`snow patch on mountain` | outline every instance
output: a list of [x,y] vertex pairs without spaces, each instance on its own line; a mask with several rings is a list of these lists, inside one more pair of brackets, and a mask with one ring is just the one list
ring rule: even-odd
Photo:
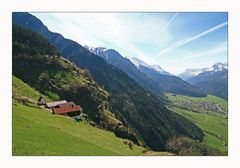
[[218,63],[214,64],[212,68],[213,68],[214,72],[221,71],[225,69],[228,69],[228,67],[227,63]]
[[149,67],[147,68],[152,68],[152,67],[143,61],[135,57],[131,57],[133,58],[130,58],[130,60],[138,69],[140,66]]
[[85,45],[84,47],[90,51],[92,53],[98,55],[100,55],[104,52],[108,51],[110,49],[108,49],[104,47],[93,47]]
[[198,75],[204,72],[211,72],[209,73],[214,74],[216,72],[221,71],[225,69],[226,71],[228,68],[228,67],[227,63],[216,63],[211,67],[207,67],[200,69],[194,68],[196,69],[187,69],[182,73],[177,76],[185,80]]
[[[116,50],[112,49],[108,49],[104,47],[95,47],[85,46],[87,45],[83,46],[90,51],[92,53],[99,56],[104,57],[105,60],[107,60],[109,59],[109,55],[114,56],[121,56]],[[150,65],[146,63],[142,60],[138,58],[134,57],[128,58],[130,57],[124,57],[128,59],[139,69],[140,66],[146,67],[154,70],[161,74],[171,76],[173,75],[168,72],[167,72],[158,65],[157,64],[153,65]]]
[[156,65],[152,65],[152,69],[153,68],[157,71],[161,73],[164,73],[165,72],[159,65],[155,64]]
[[149,68],[154,70],[161,74],[165,75],[172,76],[172,74],[168,72],[167,72],[160,66],[156,64],[154,65],[150,65],[146,63],[140,59],[135,57],[131,57],[133,58],[130,58],[130,61],[138,68],[141,66]]

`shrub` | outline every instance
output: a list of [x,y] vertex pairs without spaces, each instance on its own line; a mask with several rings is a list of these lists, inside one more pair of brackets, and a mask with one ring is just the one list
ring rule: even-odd
[[146,153],[150,151],[146,149],[145,149],[141,152]]
[[131,150],[133,150],[134,143],[131,141],[130,142],[129,140],[128,145]]
[[127,144],[132,151],[133,149],[134,143],[130,140],[123,140],[123,142],[126,146]]

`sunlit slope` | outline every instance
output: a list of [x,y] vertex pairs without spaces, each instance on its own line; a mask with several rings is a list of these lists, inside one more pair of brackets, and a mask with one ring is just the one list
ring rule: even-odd
[[12,76],[12,91],[13,97],[23,97],[31,99],[35,104],[38,99],[40,95],[44,97],[46,100],[47,101],[51,101],[52,99],[47,96],[41,94],[37,91],[29,86],[29,85],[25,83],[20,79],[14,76]]
[[96,128],[92,127],[88,123],[84,122],[76,122],[70,118],[65,117],[56,115],[52,115],[51,112],[44,109],[40,109],[26,106],[21,104],[13,104],[13,155],[142,155],[144,148],[140,147],[134,145],[133,149],[130,149],[129,146],[124,144],[122,139],[116,137],[113,133]]
[[[96,128],[88,124],[86,121],[82,122],[77,122],[68,117],[54,115],[48,110],[44,108],[39,108],[30,102],[36,102],[40,94],[38,91],[32,88],[21,80],[13,76],[13,114],[12,122],[13,124],[13,155],[85,155],[155,155],[174,155],[167,152],[158,152],[148,151],[141,147],[133,145],[132,149],[123,142],[128,141],[117,137],[111,132]],[[26,106],[18,102],[24,101]],[[52,100],[47,96],[43,95],[48,100]]]

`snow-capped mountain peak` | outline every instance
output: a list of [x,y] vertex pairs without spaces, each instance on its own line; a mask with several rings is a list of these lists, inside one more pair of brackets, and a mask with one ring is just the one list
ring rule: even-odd
[[173,75],[171,74],[170,73],[165,71],[165,70],[161,68],[162,67],[156,64],[154,65],[150,65],[146,63],[140,59],[136,58],[137,57],[132,57],[131,59],[130,57],[131,62],[138,68],[141,66],[146,67],[150,69],[154,70],[161,74],[171,76]]
[[[105,59],[105,60],[114,59],[115,59],[116,62],[116,59],[122,57],[116,50],[112,49],[108,49],[104,47],[93,47],[85,45],[84,47],[92,53],[101,57]],[[146,63],[142,60],[138,58],[134,57],[128,58],[130,57],[126,58],[129,59],[139,70],[140,66],[149,68],[150,69],[154,70],[161,74],[171,76],[173,75],[167,72],[158,65],[157,64],[153,65],[150,65]]]
[[160,72],[164,72],[164,71],[159,65],[155,64],[156,65],[152,65],[152,69],[153,67],[156,71]]
[[196,69],[187,69],[182,73],[177,76],[181,78],[184,80],[190,78],[194,76],[196,76],[204,71],[201,70],[203,69],[194,68]]
[[162,68],[160,67],[162,66],[160,66],[156,64],[151,66],[154,70],[155,70],[161,74],[170,76],[174,76],[172,74],[166,71]]
[[212,74],[216,72],[221,71],[225,69],[226,71],[228,68],[228,67],[227,63],[216,63],[211,67],[207,67],[200,69],[187,69],[182,73],[178,75],[181,78],[185,80],[198,75],[204,72],[211,72]]
[[100,53],[105,52],[109,50],[110,49],[108,49],[104,47],[94,47],[85,45],[84,47],[90,51],[91,52],[97,55],[102,54]]
[[215,72],[220,71],[222,71],[224,69],[228,69],[228,67],[227,63],[217,63],[215,64],[214,64],[212,68],[213,68]]
[[148,67],[148,68],[152,68],[152,67],[140,59],[136,58],[137,57],[134,57],[130,58],[131,62],[138,68],[141,66]]

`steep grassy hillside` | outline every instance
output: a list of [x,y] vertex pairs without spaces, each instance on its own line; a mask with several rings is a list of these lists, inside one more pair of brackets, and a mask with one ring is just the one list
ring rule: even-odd
[[79,156],[84,155],[90,156],[97,155],[103,156],[114,155],[135,155],[158,156],[171,156],[175,154],[166,152],[161,152],[147,151],[142,147],[134,145],[131,148],[123,142],[127,141],[126,140],[118,138],[111,132],[106,131],[91,126],[86,122],[76,122],[70,118],[56,115],[52,115],[48,110],[31,107],[16,103],[14,103],[13,108],[13,152],[12,150],[14,156],[21,156],[25,155],[36,156],[34,155],[40,156],[44,155],[71,156],[75,155]]
[[[217,149],[227,155],[228,147],[228,127],[227,106],[227,102],[223,99],[210,95],[205,98],[196,98],[179,95],[174,95],[169,93],[167,95],[170,100],[173,103],[167,107],[177,113],[192,121],[200,127],[204,131],[205,135],[204,142],[211,147]],[[208,102],[208,104],[204,104],[203,102]]]
[[31,107],[24,106],[24,105],[15,103],[13,106],[13,155],[143,155],[144,148],[140,147],[134,145],[133,150],[123,143],[123,139],[117,138],[113,133],[109,132],[90,126],[87,122],[82,122],[78,123],[71,119],[66,117],[56,115],[52,115],[51,112],[44,109],[40,109]]
[[[108,102],[108,92],[107,92],[96,84],[92,79],[88,71],[77,68],[76,66],[67,60],[60,56],[56,55],[48,56],[51,54],[57,54],[56,49],[44,38],[38,34],[29,30],[13,26],[13,73],[16,77],[13,78],[14,89],[13,92],[21,91],[20,95],[30,96],[27,94],[32,94],[33,98],[39,97],[40,94],[47,95],[51,100],[64,99],[68,101],[72,101],[83,106],[84,112],[88,114],[89,118],[98,124],[101,122],[103,127],[107,127],[109,125],[107,117],[111,114],[114,116],[109,109]],[[26,86],[18,80],[20,79],[36,89],[41,93],[34,93],[30,88],[26,90],[20,88]],[[111,125],[122,123],[115,118],[116,124],[111,121]],[[45,46],[48,50],[44,50]],[[108,110],[108,114],[104,112]]]
[[[145,90],[141,87],[125,73],[117,68],[109,64],[101,58],[91,53],[79,44],[71,40],[65,38],[60,34],[50,32],[38,19],[27,13],[15,13],[13,17],[14,22],[32,29],[40,34],[35,33],[32,37],[25,31],[31,31],[27,29],[23,31],[22,38],[15,38],[15,30],[17,26],[13,26],[13,47],[14,51],[13,60],[13,73],[27,83],[37,88],[42,92],[46,90],[57,94],[63,99],[72,100],[82,105],[92,119],[102,127],[114,131],[118,136],[130,139],[136,143],[143,144],[149,147],[153,150],[166,150],[165,146],[168,139],[174,136],[184,136],[202,141],[204,135],[201,129],[183,117],[172,112],[165,108],[163,100],[156,97]],[[78,77],[78,71],[82,74],[76,66],[70,69],[63,64],[59,62],[60,58],[57,56],[51,56],[40,54],[31,55],[31,53],[20,50],[18,48],[25,49],[21,46],[29,46],[27,42],[35,39],[33,36],[39,36],[42,35],[55,45],[64,57],[73,62],[79,67],[88,69],[94,80],[89,79],[90,83],[82,81],[84,74]],[[103,117],[102,112],[110,111],[123,123],[124,127],[111,126]],[[104,92],[102,87],[109,92]],[[30,49],[35,49],[32,45]],[[89,77],[91,75],[84,75]],[[104,107],[103,109],[97,107]],[[98,84],[94,83],[95,80]],[[25,29],[21,27],[20,29]]]
[[52,99],[47,96],[41,94],[37,91],[29,86],[29,85],[25,83],[21,80],[14,76],[12,78],[12,93],[14,98],[18,98],[23,97],[31,99],[34,103],[37,103],[37,101],[40,95],[47,101],[52,101],[55,99]]
[[[114,133],[102,130],[89,125],[86,121],[78,122],[68,117],[52,115],[51,111],[43,108],[39,108],[35,105],[40,94],[38,91],[32,88],[21,80],[14,76],[13,77],[13,122],[13,155],[41,155],[102,155],[159,155],[157,156],[166,155],[175,155],[167,152],[160,152],[148,151],[142,147],[137,146],[133,144],[131,148],[128,144],[124,143],[130,141],[115,137]],[[45,95],[41,95],[47,100],[51,101],[52,99]],[[108,110],[108,118],[111,114],[111,120],[116,120]]]

